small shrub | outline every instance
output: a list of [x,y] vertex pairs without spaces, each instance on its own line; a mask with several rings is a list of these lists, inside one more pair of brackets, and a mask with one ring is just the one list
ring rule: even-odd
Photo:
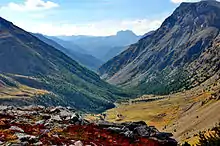
[[182,144],[182,146],[191,146],[188,142],[184,142],[186,143]]
[[199,144],[198,142],[197,146],[220,146],[220,122],[216,127],[212,128],[213,129],[209,131],[207,135],[207,132],[200,132],[199,135]]

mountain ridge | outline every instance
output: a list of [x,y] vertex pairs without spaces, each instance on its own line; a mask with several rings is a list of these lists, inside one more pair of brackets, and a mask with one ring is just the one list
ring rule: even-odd
[[70,48],[64,48],[65,44],[64,43],[62,47],[62,43],[60,44],[58,44],[59,41],[57,42],[49,38],[46,38],[48,37],[41,34],[35,34],[31,33],[39,39],[50,45],[55,48],[61,51],[74,60],[75,60],[81,64],[82,65],[90,69],[95,71],[97,68],[101,66],[103,62],[100,60],[96,58],[91,55],[87,54],[85,52],[83,53],[79,53],[82,51],[78,51],[74,49],[74,46]]
[[189,64],[195,61],[204,52],[208,49],[210,49],[210,45],[214,43],[219,34],[220,22],[220,17],[216,14],[220,14],[220,3],[215,1],[201,1],[203,2],[191,3],[183,3],[175,10],[173,14],[166,19],[161,26],[161,27],[148,36],[143,38],[136,43],[132,45],[126,50],[102,66],[99,70],[100,75],[109,82],[126,88],[134,87],[142,93],[150,93],[161,94],[173,92],[184,89],[190,88],[192,84],[194,84],[192,80],[196,80],[194,73],[188,70]]
[[[77,45],[84,49],[90,54],[99,59],[103,61],[106,61],[110,58],[105,58],[108,54],[109,51],[115,52],[115,50],[113,49],[117,48],[127,46],[134,43],[138,41],[139,37],[140,38],[142,37],[135,34],[131,31],[130,30],[126,30],[124,31],[118,31],[116,35],[106,36],[86,36],[82,35],[78,36],[58,36],[58,38]],[[114,56],[118,54],[117,53],[120,53],[120,50],[119,52],[116,50],[116,54],[110,56]]]
[[[82,110],[92,112],[99,112],[114,106],[113,102],[121,97],[125,95],[121,90],[114,87],[101,80],[99,76],[93,72],[83,67],[60,51],[45,43],[34,36],[14,25],[10,22],[0,17],[0,52],[1,56],[0,61],[0,68],[1,74],[10,78],[15,82],[19,83],[21,87],[28,87],[42,90],[46,90],[49,94],[39,95],[22,100],[24,96],[17,97],[11,101],[19,100],[24,101],[24,104],[38,104],[55,105],[70,106],[75,108],[78,110]],[[1,103],[7,104],[7,100],[4,95],[1,99]],[[6,90],[10,87],[5,87],[0,90]]]

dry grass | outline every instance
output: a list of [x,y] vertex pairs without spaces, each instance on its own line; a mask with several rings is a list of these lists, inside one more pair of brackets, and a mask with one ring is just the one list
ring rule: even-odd
[[219,84],[206,83],[198,87],[191,90],[179,93],[174,94],[169,96],[163,96],[161,100],[154,101],[148,102],[141,102],[141,100],[152,98],[156,98],[155,96],[151,95],[144,96],[135,100],[140,101],[139,102],[131,104],[131,101],[124,103],[118,105],[118,107],[107,111],[107,120],[114,122],[137,121],[143,120],[150,125],[154,125],[160,130],[173,133],[175,138],[180,142],[188,141],[189,143],[194,144],[198,142],[198,136],[195,135],[200,131],[205,130],[214,126],[216,122],[220,122],[220,114],[218,113],[220,108],[220,101],[212,97],[212,94],[219,92],[220,86]]
[[45,90],[36,89],[25,86],[21,86],[23,87],[16,88],[12,88],[8,87],[0,88],[0,98],[5,98],[3,99],[10,98],[21,98],[19,97],[26,98],[31,98],[36,96],[37,95],[41,95],[48,94],[49,92]]
[[16,88],[17,87],[7,87],[9,86],[0,87],[0,99],[15,98],[31,98],[37,96],[35,95],[40,95],[49,94],[49,92],[45,90],[37,89],[22,85],[20,85]]
[[[49,92],[45,90],[37,89],[26,86],[19,83],[14,80],[10,77],[0,74],[0,76],[8,80],[10,81],[8,82],[12,82],[16,84],[16,86],[10,86],[6,84],[2,81],[0,79],[0,97],[1,99],[14,98],[31,98],[36,96],[37,95],[41,95],[48,94]],[[38,79],[33,77],[27,76],[23,76],[14,74],[10,74],[10,76],[20,77],[34,80],[38,80]]]

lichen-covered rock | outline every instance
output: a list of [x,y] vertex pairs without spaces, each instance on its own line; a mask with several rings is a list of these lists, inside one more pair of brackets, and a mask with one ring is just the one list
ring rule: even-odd
[[83,118],[73,110],[68,109],[63,107],[52,107],[47,108],[38,106],[18,107],[7,106],[1,107],[0,105],[0,139],[1,145],[28,145],[26,146],[32,145],[36,146],[47,145],[61,145],[84,146],[99,146],[103,145],[122,146],[144,145],[149,146],[173,146],[177,145],[176,141],[170,138],[173,134],[159,132],[155,127],[149,126],[144,122],[135,122],[123,123],[119,124],[102,121],[95,123],[91,123]]

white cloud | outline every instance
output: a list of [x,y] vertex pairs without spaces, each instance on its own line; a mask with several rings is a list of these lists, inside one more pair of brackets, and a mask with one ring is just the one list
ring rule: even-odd
[[95,22],[94,22],[87,24],[72,24],[44,23],[35,23],[31,24],[31,23],[20,22],[14,23],[21,27],[27,30],[28,31],[36,33],[40,33],[53,36],[64,35],[68,36],[73,35],[85,35],[100,36],[115,35],[117,31],[122,30],[131,30],[137,34],[142,35],[152,30],[154,30],[158,28],[162,23],[163,19],[159,20],[149,19],[139,19],[135,20],[112,21],[108,20],[103,21]]
[[117,31],[122,30],[128,30],[128,29],[133,31],[137,34],[142,35],[150,31],[158,28],[161,24],[167,15],[167,14],[156,15],[158,17],[151,18],[147,18],[118,20],[106,20],[91,22],[82,22],[76,23],[75,21],[67,20],[51,20],[50,17],[55,11],[50,12],[45,10],[59,6],[51,1],[53,0],[48,1],[44,0],[27,0],[22,3],[10,3],[0,8],[0,13],[2,17],[12,22],[16,25],[30,32],[38,33],[42,33],[42,34],[55,36],[60,35],[68,35],[66,36],[75,35],[86,35],[101,36],[114,35]]
[[171,0],[171,2],[176,3],[189,2],[196,2],[201,0]]
[[22,4],[11,2],[7,5],[1,8],[4,9],[8,9],[16,11],[32,11],[45,10],[57,7],[59,6],[58,4],[51,1],[46,1],[46,2],[42,0],[25,0]]
[[[182,2],[198,2],[202,0],[171,0],[171,2],[173,2],[173,3],[182,3]],[[219,0],[217,0],[218,2]],[[214,1],[212,0],[212,1]],[[208,0],[207,0],[208,1]],[[210,0],[211,1],[211,0]]]

